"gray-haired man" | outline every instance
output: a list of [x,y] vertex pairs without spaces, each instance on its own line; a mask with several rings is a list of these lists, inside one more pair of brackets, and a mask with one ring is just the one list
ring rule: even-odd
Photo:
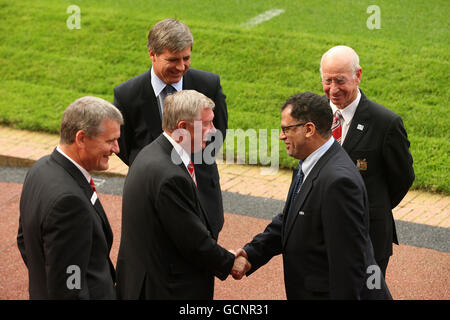
[[[164,132],[140,152],[131,166],[125,182],[123,195],[122,232],[117,264],[118,282],[118,291],[121,299],[212,299],[214,292],[214,275],[224,281],[232,269],[239,273],[247,264],[243,257],[236,259],[234,255],[218,245],[212,236],[211,223],[199,198],[197,171],[193,168],[190,154],[205,148],[205,139],[209,134],[214,133],[213,114],[214,104],[211,99],[193,90],[182,90],[165,99],[166,109],[163,120]],[[194,129],[197,124],[202,124],[202,131]]]
[[109,257],[113,236],[107,217],[99,200],[90,172],[108,169],[109,156],[119,152],[118,140],[123,119],[118,109],[105,100],[94,97],[83,97],[71,104],[64,112],[61,123],[60,144],[53,152],[37,161],[29,171],[24,183],[20,201],[20,210],[19,229],[17,239],[18,247],[29,272],[29,294],[31,299],[115,299],[115,271]]
[[[120,110],[124,117],[124,124],[121,128],[121,137],[119,141],[120,151],[118,155],[127,165],[131,165],[140,150],[153,141],[162,133],[161,119],[164,112],[164,98],[171,93],[182,90],[195,90],[210,98],[215,103],[213,123],[217,131],[214,140],[215,144],[219,147],[225,138],[228,121],[227,109],[225,99],[218,75],[208,72],[190,68],[193,39],[192,33],[184,23],[173,19],[166,19],[159,22],[152,27],[148,36],[148,50],[152,65],[149,70],[117,86],[114,90],[114,103]],[[217,167],[216,163],[194,161],[201,201],[205,207],[211,224],[213,237],[217,239],[224,222],[222,198]],[[195,160],[203,157],[194,157]]]

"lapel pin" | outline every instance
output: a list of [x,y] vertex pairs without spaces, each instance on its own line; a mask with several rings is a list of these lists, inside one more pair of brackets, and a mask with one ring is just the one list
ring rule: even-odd
[[364,127],[364,125],[360,124],[358,124],[357,127],[358,130],[363,131]]
[[299,215],[304,215],[304,212],[303,211],[299,211]]

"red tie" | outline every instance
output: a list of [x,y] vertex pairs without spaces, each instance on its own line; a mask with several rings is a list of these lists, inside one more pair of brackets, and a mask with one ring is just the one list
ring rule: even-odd
[[336,110],[332,125],[332,133],[334,138],[341,144],[342,130],[342,126],[341,126],[343,118],[342,115],[339,110]]
[[91,176],[90,183],[90,184],[94,192],[97,192],[96,189],[94,182],[92,177]]
[[194,166],[191,160],[190,161],[187,167],[189,172],[191,176],[191,177],[195,183],[197,187],[197,183],[195,177],[195,173]]

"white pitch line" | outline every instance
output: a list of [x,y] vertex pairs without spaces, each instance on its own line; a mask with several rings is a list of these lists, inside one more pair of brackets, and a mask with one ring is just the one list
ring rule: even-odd
[[285,12],[285,10],[283,9],[271,9],[259,15],[242,24],[240,26],[252,28],[253,27],[271,19]]

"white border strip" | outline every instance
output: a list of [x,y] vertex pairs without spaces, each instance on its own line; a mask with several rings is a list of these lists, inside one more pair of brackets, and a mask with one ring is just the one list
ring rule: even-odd
[[283,9],[271,9],[257,16],[242,24],[241,25],[241,26],[250,28],[254,27],[279,15],[285,12],[285,10]]

